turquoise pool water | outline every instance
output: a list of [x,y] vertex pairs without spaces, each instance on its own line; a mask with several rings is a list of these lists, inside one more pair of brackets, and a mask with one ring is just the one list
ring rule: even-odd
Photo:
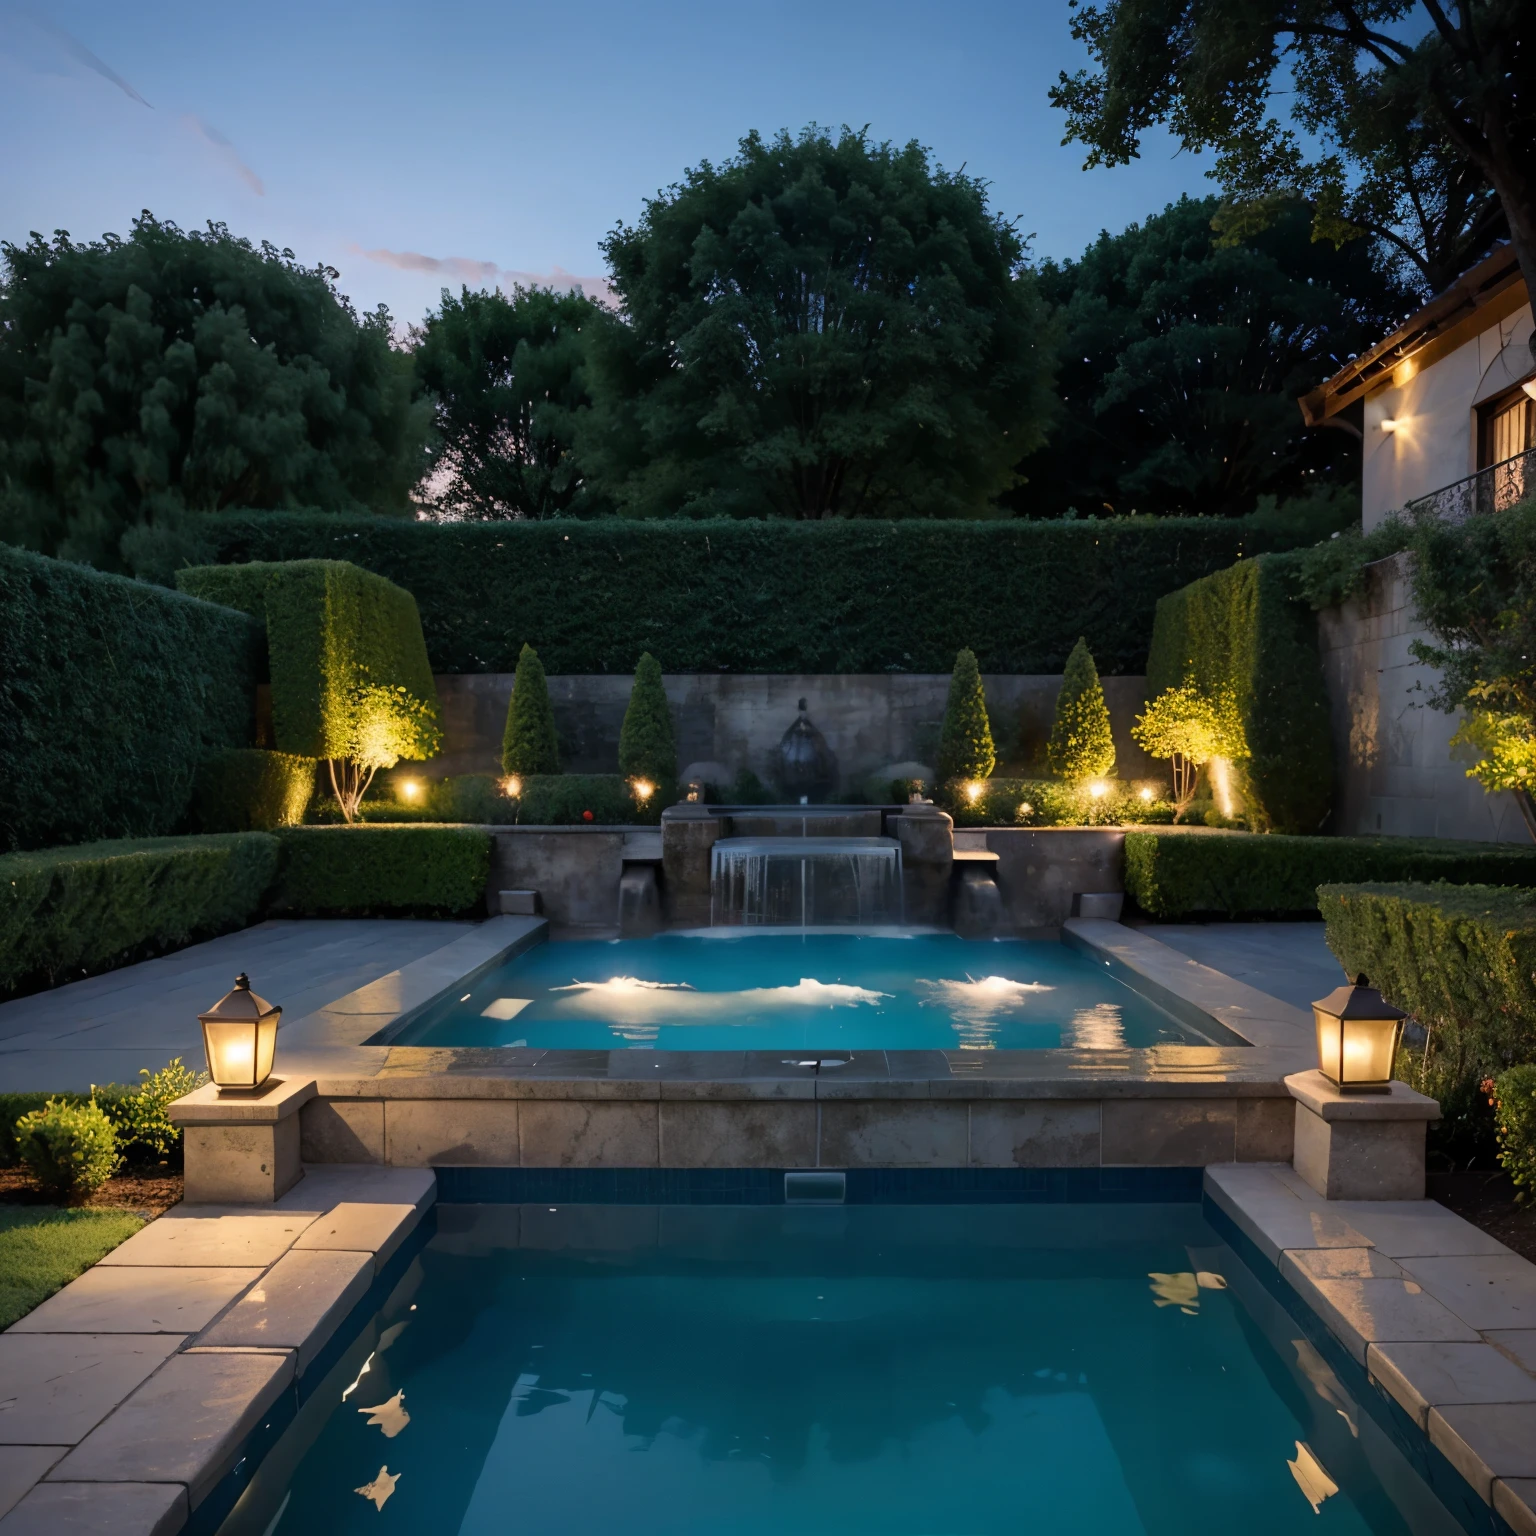
[[631,1536],[922,1536],[926,1533],[1068,1536],[1399,1533],[1458,1536],[1461,1531],[1301,1331],[1189,1205],[785,1208],[452,1206],[363,1338],[326,1378],[223,1528],[224,1536],[503,1535],[510,1532],[624,1532]]
[[966,941],[950,933],[874,934],[827,933],[787,934],[758,931],[746,936],[668,934],[653,939],[552,942],[536,946],[419,1018],[393,1043],[414,1045],[600,1049],[620,1048],[796,1051],[1031,1048],[1109,1049],[1235,1040],[1213,1023],[1205,1034],[1176,1019],[1111,974],[1101,962],[1060,944],[1034,941]]

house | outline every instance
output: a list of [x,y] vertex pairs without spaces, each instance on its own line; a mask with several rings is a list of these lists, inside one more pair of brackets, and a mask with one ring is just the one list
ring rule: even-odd
[[[1367,532],[1396,510],[1420,507],[1452,520],[1500,510],[1536,491],[1536,359],[1531,351],[1532,307],[1511,249],[1505,244],[1298,403],[1310,427],[1350,431],[1362,441],[1362,523]],[[1369,566],[1363,595],[1319,615],[1320,641],[1333,716],[1336,762],[1333,830],[1346,834],[1380,834],[1529,842],[1518,807],[1507,793],[1488,793],[1466,775],[1467,762],[1448,745],[1459,721],[1426,705],[1436,674],[1412,655],[1412,643],[1426,634],[1412,606],[1406,557],[1396,556]]]

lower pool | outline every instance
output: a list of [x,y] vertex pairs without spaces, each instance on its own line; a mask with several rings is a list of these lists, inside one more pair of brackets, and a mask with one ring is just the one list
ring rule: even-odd
[[862,1207],[448,1206],[380,1313],[319,1386],[222,1527],[224,1536],[339,1536],[390,1531],[495,1536],[508,1532],[779,1533],[986,1533],[1110,1536],[1241,1531],[1246,1536],[1311,1532],[1457,1536],[1461,1531],[1344,1381],[1206,1223],[1197,1204],[1165,1205]]
[[521,1046],[556,1049],[851,1050],[1146,1047],[1164,1043],[1242,1043],[1212,1020],[1199,1028],[1166,1012],[1090,956],[1057,943],[1024,940],[970,941],[942,932],[857,933],[853,932],[714,931],[629,940],[549,942],[535,946],[424,1013],[391,1043],[430,1046]]

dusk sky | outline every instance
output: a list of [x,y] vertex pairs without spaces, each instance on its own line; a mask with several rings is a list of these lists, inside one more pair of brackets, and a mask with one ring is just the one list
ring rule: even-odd
[[0,3],[0,239],[63,228],[82,241],[127,228],[142,207],[191,228],[211,219],[340,269],[342,289],[364,308],[385,301],[400,321],[418,321],[446,284],[601,278],[600,238],[618,221],[634,222],[648,196],[702,159],[724,159],[747,130],[867,124],[876,139],[920,140],[941,164],[989,179],[993,205],[1034,233],[1037,256],[1075,256],[1102,227],[1117,230],[1184,193],[1211,191],[1203,163],[1156,136],[1133,167],[1083,173],[1081,146],[1060,147],[1064,120],[1045,97],[1059,70],[1086,62],[1069,33],[1066,3],[807,3],[536,6],[447,0],[428,5],[152,0],[10,6]]

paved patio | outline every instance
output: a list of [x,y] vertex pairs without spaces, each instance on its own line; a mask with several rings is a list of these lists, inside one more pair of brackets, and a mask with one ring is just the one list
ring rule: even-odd
[[1316,922],[1216,922],[1200,924],[1148,923],[1139,927],[1148,935],[1199,962],[1292,1005],[1309,1010],[1311,1003],[1335,989],[1345,979],[1340,965],[1326,945],[1324,923]]
[[294,1023],[338,998],[475,931],[474,923],[391,919],[267,921],[172,954],[0,1005],[0,1091],[85,1091],[94,1083],[137,1082],[140,1067],[156,1069],[177,1055],[200,1070],[204,1056],[197,1014],[219,1000],[243,969],[260,995],[283,1006],[286,1019]]

